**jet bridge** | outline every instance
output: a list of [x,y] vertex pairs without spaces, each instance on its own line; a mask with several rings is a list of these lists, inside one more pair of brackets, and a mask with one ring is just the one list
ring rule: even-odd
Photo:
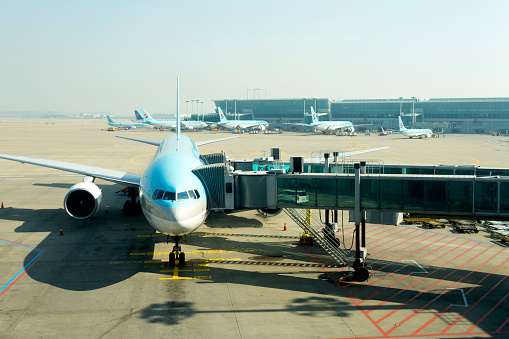
[[[472,218],[496,220],[509,219],[509,169],[499,168],[483,168],[476,166],[431,166],[389,165],[373,162],[356,162],[334,161],[322,163],[305,163],[303,158],[292,159],[291,163],[268,157],[248,161],[217,163],[202,166],[194,171],[201,179],[207,190],[210,210],[227,212],[248,209],[257,209],[266,215],[275,215],[284,208],[291,218],[306,231],[312,233],[313,237],[321,237],[319,242],[339,264],[344,265],[345,260],[341,252],[332,252],[329,248],[339,248],[326,228],[334,224],[326,218],[323,233],[315,223],[314,230],[310,231],[310,222],[298,211],[315,209],[330,211],[349,210],[354,212],[356,229],[356,256],[354,264],[356,280],[366,280],[368,276],[365,261],[365,232],[366,212],[398,213],[409,213],[439,217]],[[324,243],[326,236],[333,245]]]

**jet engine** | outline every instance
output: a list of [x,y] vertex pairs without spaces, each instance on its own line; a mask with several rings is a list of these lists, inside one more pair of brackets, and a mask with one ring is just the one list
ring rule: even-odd
[[353,126],[349,128],[350,132],[353,132],[351,133],[355,132],[355,128]]
[[68,214],[75,219],[83,220],[92,217],[98,211],[102,198],[102,191],[98,186],[91,182],[81,182],[72,186],[67,193],[64,199],[64,206]]
[[271,217],[276,216],[282,212],[282,209],[280,208],[268,209],[269,208],[265,208],[261,209],[258,209],[258,212],[263,215],[267,217]]

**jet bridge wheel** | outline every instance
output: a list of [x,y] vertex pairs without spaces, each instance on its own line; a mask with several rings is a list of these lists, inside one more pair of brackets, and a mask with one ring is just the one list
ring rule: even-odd
[[356,281],[366,281],[369,277],[369,273],[368,269],[363,266],[356,267],[353,274]]

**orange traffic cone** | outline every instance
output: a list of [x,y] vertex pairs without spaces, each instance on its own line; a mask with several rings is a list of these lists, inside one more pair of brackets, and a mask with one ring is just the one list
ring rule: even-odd
[[63,236],[64,235],[62,227],[60,229],[60,236]]
[[1,205],[1,209],[4,209],[4,205],[2,201]]
[[283,231],[287,231],[287,227],[286,223],[284,223],[284,227]]

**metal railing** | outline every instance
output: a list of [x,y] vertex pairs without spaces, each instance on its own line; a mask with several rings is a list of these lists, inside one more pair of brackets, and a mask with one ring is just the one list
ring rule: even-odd
[[291,208],[285,208],[284,211],[296,224],[311,235],[314,241],[320,245],[339,265],[346,266],[347,264],[346,260],[347,252],[343,249],[344,245],[335,235],[333,230],[328,226],[323,224],[317,216],[312,214],[312,210],[295,209]]

